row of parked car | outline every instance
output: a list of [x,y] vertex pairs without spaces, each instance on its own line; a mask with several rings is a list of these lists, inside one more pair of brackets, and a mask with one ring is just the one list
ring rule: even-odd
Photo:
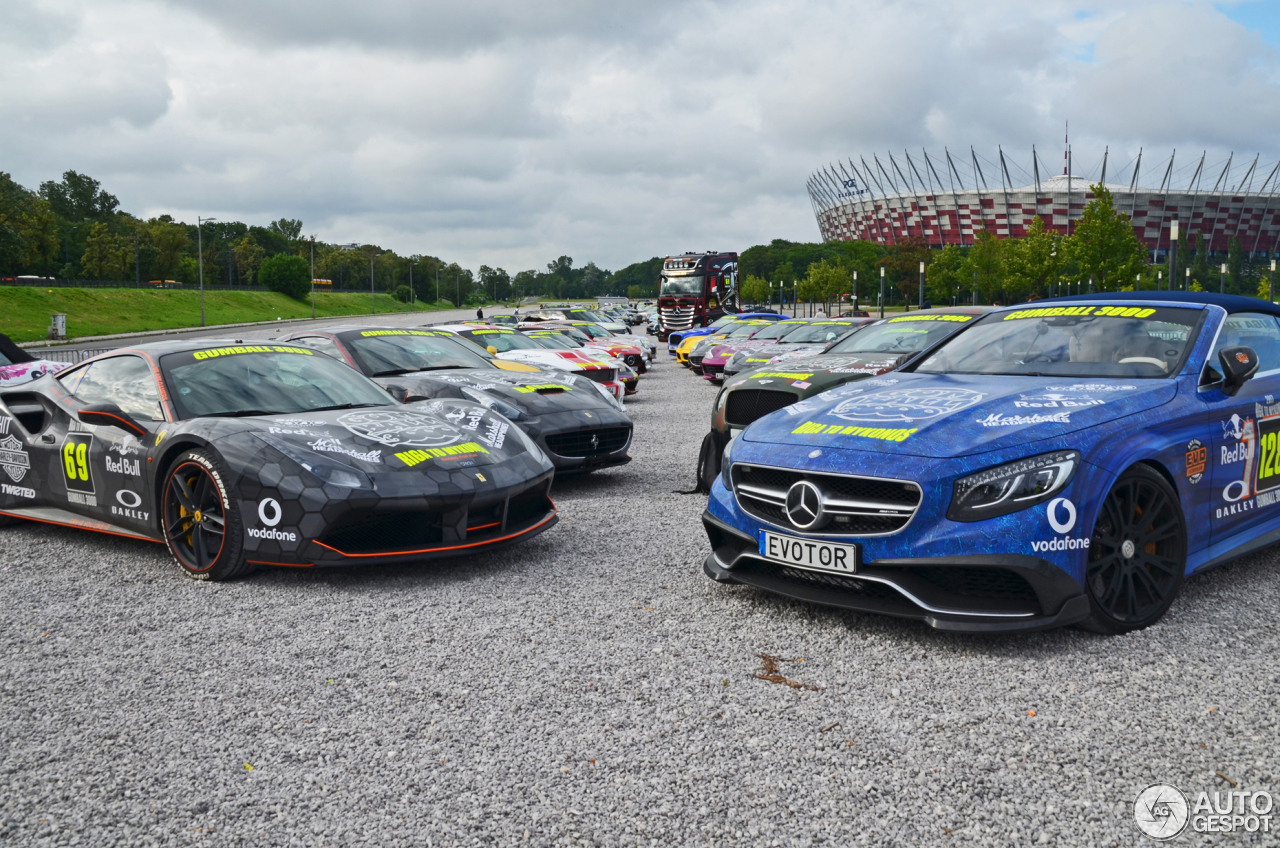
[[429,559],[518,543],[554,525],[557,515],[549,493],[554,476],[584,473],[628,462],[633,426],[624,404],[654,360],[654,348],[589,321],[536,313],[515,323],[473,322],[416,327],[342,326],[303,330],[268,341],[234,339],[155,342],[111,351],[74,365],[38,362],[6,339],[0,340],[7,385],[0,390],[0,524],[40,521],[165,543],[185,572],[198,579],[228,579],[263,566],[297,567]]
[[1280,533],[1280,307],[1263,300],[1203,293],[1128,292],[1061,298],[1002,308],[968,307],[916,311],[887,316],[797,320],[761,313],[736,315],[717,326],[671,337],[669,352],[708,382],[719,383],[698,465],[698,481],[710,496],[702,519],[713,551],[703,566],[708,577],[824,604],[922,620],[934,628],[983,632],[1021,631],[1072,624],[1110,635],[1152,625],[1170,608],[1184,578],[1271,544]]

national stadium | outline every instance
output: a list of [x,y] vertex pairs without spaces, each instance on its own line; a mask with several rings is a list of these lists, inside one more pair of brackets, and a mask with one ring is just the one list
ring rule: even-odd
[[876,153],[829,164],[810,175],[807,187],[823,241],[865,240],[888,246],[901,241],[922,239],[932,247],[973,245],[976,232],[985,230],[999,237],[1024,237],[1036,216],[1042,217],[1047,229],[1069,236],[1092,197],[1091,186],[1102,182],[1113,194],[1116,209],[1130,216],[1136,237],[1157,257],[1168,251],[1173,220],[1193,240],[1200,233],[1211,252],[1225,252],[1233,236],[1250,256],[1274,255],[1280,245],[1280,162],[1261,164],[1260,154],[1236,162],[1234,154],[1214,163],[1204,154],[1188,159],[1173,152],[1158,161],[1139,153],[1125,163],[1115,162],[1106,151],[1082,173],[1068,146],[1061,169],[1050,168],[1033,148],[1030,160],[1017,161],[998,148],[996,159],[983,158],[970,148],[967,155],[887,152],[883,160]]

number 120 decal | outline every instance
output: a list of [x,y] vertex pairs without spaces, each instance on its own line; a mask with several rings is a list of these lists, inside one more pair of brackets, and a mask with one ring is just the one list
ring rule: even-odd
[[62,447],[61,456],[67,490],[88,494],[95,494],[95,488],[90,463],[94,435],[86,433],[69,433]]

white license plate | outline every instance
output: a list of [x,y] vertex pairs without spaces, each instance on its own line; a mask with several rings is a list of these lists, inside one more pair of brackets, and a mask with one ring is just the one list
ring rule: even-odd
[[860,548],[856,545],[832,543],[793,537],[762,530],[759,541],[759,553],[765,558],[771,561],[809,570],[843,573],[858,573]]

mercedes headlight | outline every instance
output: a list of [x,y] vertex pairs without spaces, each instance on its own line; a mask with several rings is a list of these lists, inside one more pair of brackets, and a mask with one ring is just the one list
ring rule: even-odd
[[949,520],[966,522],[977,521],[1015,512],[1045,501],[1069,483],[1080,463],[1080,454],[1076,451],[1059,451],[1012,462],[964,477],[956,481],[952,501],[947,514]]
[[723,450],[720,466],[720,479],[727,490],[732,491],[732,484],[730,470],[730,454],[733,442],[731,438]]
[[465,396],[488,409],[513,421],[523,420],[529,417],[522,411],[502,401],[487,394],[482,390],[469,387],[462,387],[461,391]]

